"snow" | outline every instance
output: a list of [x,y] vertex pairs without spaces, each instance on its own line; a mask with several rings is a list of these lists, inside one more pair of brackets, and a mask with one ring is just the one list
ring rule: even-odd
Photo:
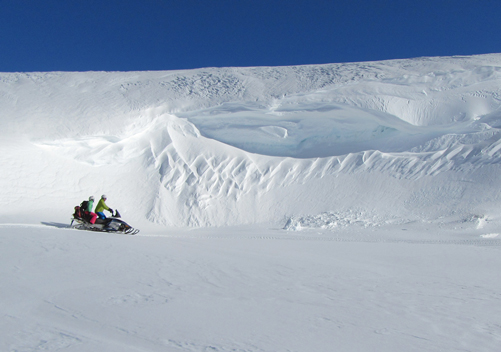
[[2,312],[0,350],[11,351],[328,351],[335,349],[350,351],[454,351],[458,350],[497,351],[501,337],[499,327],[501,282],[497,279],[501,260],[499,239],[481,239],[474,230],[462,231],[408,225],[382,230],[358,228],[336,232],[309,232],[299,236],[286,231],[261,228],[236,228],[193,230],[180,229],[130,236],[109,235],[59,228],[54,225],[5,225],[0,227],[1,241]]
[[[501,342],[500,247],[501,54],[287,67],[209,68],[185,71],[0,73],[0,171],[0,288],[2,297],[0,350],[11,351],[342,351],[496,351]],[[97,197],[107,193],[109,206],[120,211],[125,221],[142,231],[136,237],[80,231],[68,228],[73,207],[91,195]]]

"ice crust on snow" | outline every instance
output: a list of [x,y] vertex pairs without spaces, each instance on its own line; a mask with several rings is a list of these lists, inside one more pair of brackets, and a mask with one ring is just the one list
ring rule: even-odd
[[[113,203],[135,221],[145,221],[175,226],[219,226],[258,223],[271,223],[296,229],[316,226],[329,228],[360,221],[375,225],[395,218],[411,220],[456,215],[463,218],[475,213],[500,213],[501,90],[501,54],[465,57],[424,58],[375,62],[284,67],[220,68],[160,72],[0,73],[0,105],[2,109],[1,161],[4,166],[0,186],[0,213],[6,220],[28,211],[68,214],[76,204],[91,194],[108,194]],[[354,209],[373,218],[351,219],[347,214]],[[52,205],[51,209],[38,209],[34,198]]]
[[339,213],[327,212],[316,215],[310,215],[302,217],[290,217],[287,221],[284,227],[285,230],[294,231],[299,231],[305,229],[329,229],[329,230],[356,225],[363,228],[367,227],[378,226],[384,223],[382,220],[364,213],[351,210],[343,213]]

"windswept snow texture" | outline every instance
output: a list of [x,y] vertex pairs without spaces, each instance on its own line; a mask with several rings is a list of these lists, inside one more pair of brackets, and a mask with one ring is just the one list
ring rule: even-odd
[[[168,72],[0,73],[0,106],[2,110],[1,153],[2,170],[0,216],[8,220],[27,213],[67,214],[83,198],[104,193],[134,222],[146,221],[172,226],[217,226],[262,223],[284,226],[288,219],[330,213],[340,216],[348,211],[374,214],[377,224],[385,224],[393,219],[424,220],[446,216],[495,215],[500,209],[501,54],[489,55],[287,67],[215,68]],[[42,200],[51,207],[41,210],[35,200]]]

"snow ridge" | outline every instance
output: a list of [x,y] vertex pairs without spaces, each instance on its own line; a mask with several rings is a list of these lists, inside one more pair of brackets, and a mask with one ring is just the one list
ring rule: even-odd
[[[314,219],[322,214],[345,214],[356,207],[363,213],[373,213],[379,221],[397,216],[408,218],[467,213],[500,207],[500,194],[490,187],[499,180],[501,139],[500,84],[501,54],[468,57],[432,58],[362,63],[285,67],[229,68],[163,72],[100,73],[44,73],[0,74],[0,103],[6,116],[3,147],[9,153],[1,160],[13,170],[4,178],[6,183],[36,167],[34,176],[22,176],[27,185],[51,165],[50,172],[60,175],[56,184],[50,177],[38,179],[37,197],[57,202],[60,193],[86,197],[89,192],[116,192],[115,199],[139,221],[144,220],[175,226],[218,226],[264,222],[282,224],[299,216]],[[30,208],[29,194],[18,196],[19,208],[3,203],[0,214]],[[5,187],[0,192],[3,199],[14,199],[12,191]]]

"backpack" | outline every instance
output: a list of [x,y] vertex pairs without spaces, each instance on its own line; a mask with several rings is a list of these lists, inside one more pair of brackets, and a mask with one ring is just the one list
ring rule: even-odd
[[88,211],[88,203],[90,203],[86,200],[85,200],[81,203],[80,208],[80,209],[83,213],[84,212]]
[[81,206],[75,206],[74,209],[75,211],[73,215],[75,219],[76,217],[77,219],[82,218],[83,214],[83,212],[80,207]]

